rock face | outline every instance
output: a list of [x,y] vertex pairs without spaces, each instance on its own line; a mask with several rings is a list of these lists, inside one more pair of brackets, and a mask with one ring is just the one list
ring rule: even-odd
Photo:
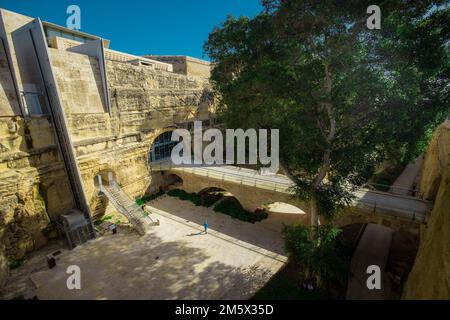
[[424,160],[419,189],[422,197],[427,200],[434,200],[438,193],[441,183],[442,177],[446,168],[450,162],[450,141],[449,137],[450,125],[450,120],[447,120],[437,131],[433,138]]
[[2,248],[0,248],[0,288],[4,285],[9,272],[8,268],[8,264]]
[[414,266],[406,284],[403,299],[450,299],[450,178],[450,120],[449,120],[441,126],[436,133],[425,159],[420,190],[425,198],[435,200],[435,204],[426,228],[422,233],[422,237],[421,242]]

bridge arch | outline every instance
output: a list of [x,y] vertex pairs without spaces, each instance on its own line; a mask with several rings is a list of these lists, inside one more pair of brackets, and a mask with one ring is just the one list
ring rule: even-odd
[[216,179],[205,176],[193,174],[188,171],[178,170],[177,168],[166,171],[175,173],[181,177],[185,182],[183,189],[188,192],[200,194],[199,193],[210,188],[215,188],[224,190],[230,193],[234,196],[244,209],[250,212],[254,212],[258,209],[272,203],[281,202],[294,206],[306,213],[302,215],[296,215],[296,222],[300,223],[309,224],[310,221],[308,211],[304,203],[294,198],[292,195],[258,188],[247,185],[221,179]]
[[200,196],[202,204],[208,204],[211,206],[217,204],[222,201],[229,201],[238,203],[240,207],[244,207],[243,206],[238,197],[230,191],[223,188],[217,187],[208,187],[201,190],[197,193]]

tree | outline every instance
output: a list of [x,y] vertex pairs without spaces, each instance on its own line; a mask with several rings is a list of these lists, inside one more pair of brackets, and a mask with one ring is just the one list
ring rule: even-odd
[[285,172],[297,185],[297,196],[310,203],[311,225],[319,225],[319,214],[329,220],[351,201],[353,192],[367,182],[378,165],[387,158],[398,161],[407,161],[420,152],[426,142],[427,133],[449,115],[449,66],[449,10],[444,1],[378,1],[382,14],[381,30],[369,30],[366,25],[368,1],[264,0],[262,13],[253,18],[228,18],[222,26],[213,30],[204,48],[214,64],[212,79],[216,91],[220,97],[219,115],[229,128],[280,128],[280,162]]
[[[345,287],[347,281],[347,277],[351,255],[347,247],[342,238],[338,238],[340,231],[328,225],[316,226],[310,228],[302,225],[291,225],[289,226],[284,226],[282,232],[285,244],[285,249],[293,261],[301,267],[302,282],[307,282],[314,279],[318,287],[327,289],[329,294],[332,287]],[[313,230],[317,237],[310,237]]]

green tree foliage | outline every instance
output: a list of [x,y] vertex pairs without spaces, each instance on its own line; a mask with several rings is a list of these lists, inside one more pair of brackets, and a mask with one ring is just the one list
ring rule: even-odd
[[[316,279],[320,288],[327,289],[334,287],[345,286],[350,263],[350,254],[346,251],[346,247],[337,237],[340,231],[328,225],[308,227],[301,225],[293,225],[289,226],[284,226],[283,232],[283,236],[285,244],[285,249],[288,253],[293,261],[299,265],[302,271],[302,280],[312,279]],[[315,233],[316,237],[311,237],[311,232]]]
[[228,18],[223,24],[212,31],[204,49],[214,63],[212,79],[220,100],[219,114],[229,128],[280,128],[280,159],[284,170],[297,184],[299,197],[311,203],[312,225],[318,224],[318,213],[331,219],[340,209],[348,205],[353,191],[365,183],[373,174],[376,167],[386,159],[398,162],[406,162],[423,152],[432,130],[449,115],[449,10],[444,1],[378,1],[382,14],[381,30],[368,30],[366,23],[369,16],[366,12],[371,1],[349,0],[320,1],[314,0],[263,0],[264,10],[254,18]]

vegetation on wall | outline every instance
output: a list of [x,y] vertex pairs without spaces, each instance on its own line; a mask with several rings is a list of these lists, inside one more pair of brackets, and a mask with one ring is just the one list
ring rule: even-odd
[[26,262],[26,258],[23,258],[19,259],[13,260],[9,262],[9,268],[10,270],[14,270],[20,268]]

